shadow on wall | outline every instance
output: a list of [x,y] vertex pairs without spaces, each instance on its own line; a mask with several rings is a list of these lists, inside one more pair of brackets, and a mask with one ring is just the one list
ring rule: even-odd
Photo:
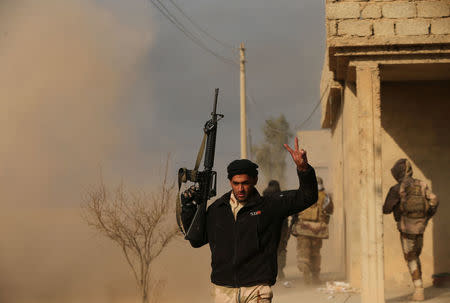
[[[426,179],[430,180],[433,192],[437,195],[440,203],[437,213],[433,219],[433,233],[434,273],[445,272],[450,272],[450,245],[448,241],[448,233],[450,229],[450,204],[449,198],[450,190],[448,183],[450,179],[450,145],[448,117],[450,110],[450,81],[431,81],[429,82],[397,82],[383,83],[382,90],[382,126],[398,145],[422,172]],[[413,176],[418,176],[416,171]]]

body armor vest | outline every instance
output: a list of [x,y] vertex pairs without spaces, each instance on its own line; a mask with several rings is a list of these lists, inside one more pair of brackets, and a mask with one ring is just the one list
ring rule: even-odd
[[324,208],[324,204],[326,197],[326,193],[323,191],[319,191],[318,194],[318,199],[317,203],[314,204],[299,214],[299,218],[302,220],[317,222],[323,222],[328,223],[329,219],[329,215],[325,214],[323,210]]
[[403,181],[400,185],[400,211],[403,216],[410,218],[425,218],[427,214],[429,207],[428,201],[425,196],[420,180],[411,178],[411,179]]

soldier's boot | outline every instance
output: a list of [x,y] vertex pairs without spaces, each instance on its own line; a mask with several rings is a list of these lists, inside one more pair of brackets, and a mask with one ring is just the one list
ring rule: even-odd
[[424,301],[424,288],[422,287],[416,287],[414,292],[412,296],[411,295],[411,300],[414,301]]
[[304,271],[303,273],[304,277],[304,281],[306,285],[311,285],[312,283],[312,277],[310,272],[308,271]]
[[423,301],[424,299],[424,291],[422,278],[421,266],[420,261],[417,257],[417,259],[409,261],[408,264],[410,271],[412,275],[414,287],[415,287],[415,291],[414,292],[410,298],[413,301]]
[[312,284],[317,285],[319,285],[323,282],[320,279],[319,275],[321,274],[318,272],[313,272],[312,275]]
[[312,275],[310,267],[307,263],[303,263],[301,266],[300,270],[303,274],[303,276],[305,284],[309,285],[312,284]]
[[[320,273],[320,269],[321,259],[319,248],[317,248],[315,247],[312,253],[311,260],[312,281],[312,283],[316,285],[321,284],[321,281],[319,277]],[[321,242],[316,241],[319,243]]]

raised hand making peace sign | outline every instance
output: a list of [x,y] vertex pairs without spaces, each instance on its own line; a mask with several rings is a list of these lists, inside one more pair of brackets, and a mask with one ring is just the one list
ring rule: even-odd
[[298,170],[303,171],[307,170],[308,168],[308,164],[306,152],[304,149],[299,149],[298,139],[296,136],[295,141],[295,150],[294,150],[288,146],[290,145],[284,144],[284,147],[288,150],[292,157],[292,158],[296,165]]

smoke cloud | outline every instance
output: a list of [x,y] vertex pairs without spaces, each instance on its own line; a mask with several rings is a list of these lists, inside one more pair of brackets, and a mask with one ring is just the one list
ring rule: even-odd
[[113,12],[92,1],[78,0],[60,1],[56,0],[26,1],[11,0],[0,2],[0,136],[1,140],[0,165],[1,218],[0,225],[0,302],[123,302],[128,299],[135,300],[136,293],[133,279],[117,247],[91,232],[80,217],[79,206],[83,190],[98,179],[100,165],[114,161],[125,152],[134,153],[137,148],[125,125],[121,120],[121,111],[139,75],[139,64],[150,50],[152,44],[151,28],[125,22]]
[[139,60],[149,51],[151,41],[148,28],[134,28],[124,25],[110,12],[85,0],[56,1],[46,0],[42,1],[4,1],[1,8],[0,65],[1,100],[0,117],[0,136],[2,140],[1,167],[0,171],[3,202],[17,206],[44,205],[67,205],[79,199],[79,189],[99,170],[99,165],[121,151],[124,141],[129,140],[120,124],[120,109],[137,75]]
[[[0,1],[0,190],[1,194],[0,233],[0,302],[17,303],[64,303],[87,302],[104,303],[140,302],[133,276],[119,248],[90,229],[80,216],[80,203],[87,188],[98,181],[101,167],[107,184],[115,184],[122,178],[131,188],[140,187],[158,179],[158,167],[152,171],[150,166],[158,162],[153,155],[145,155],[135,135],[135,129],[152,123],[152,102],[151,83],[143,83],[142,77],[153,40],[150,18],[142,15],[149,11],[145,3],[127,1],[123,11],[118,3],[109,3],[110,7],[88,0],[21,0]],[[157,261],[152,272],[155,279],[162,279],[166,282],[160,302],[184,302],[186,294],[198,303],[208,291],[198,292],[198,284],[208,288],[208,248],[195,251],[187,248],[185,241],[177,240],[168,249]],[[199,272],[194,266],[201,268],[203,280],[188,280],[181,267],[189,272]],[[186,266],[186,258],[192,261]],[[140,171],[134,168],[142,166]]]

